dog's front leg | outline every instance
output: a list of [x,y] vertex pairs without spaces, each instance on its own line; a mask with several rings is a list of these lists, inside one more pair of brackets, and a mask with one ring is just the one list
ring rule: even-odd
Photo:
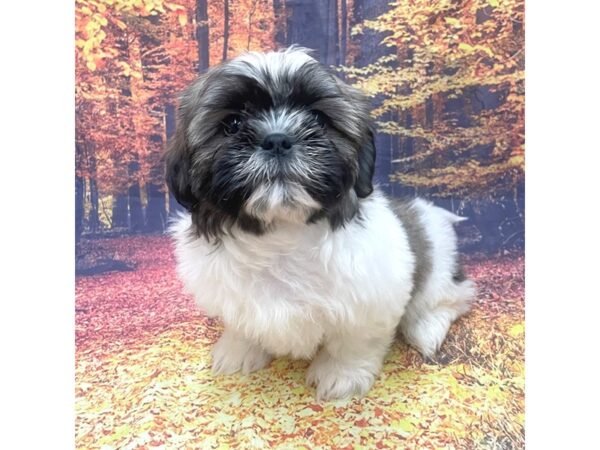
[[316,394],[317,400],[329,400],[345,398],[354,395],[363,396],[369,391],[380,371],[385,357],[394,338],[395,327],[386,325],[380,328],[375,326],[371,329],[355,329],[339,334],[326,336],[322,347],[312,362],[307,373],[307,383],[316,387]]
[[272,358],[261,346],[247,339],[240,334],[230,329],[226,328],[222,336],[214,346],[212,350],[212,369],[214,374],[231,374],[240,371],[245,374],[259,370],[267,366],[271,362]]

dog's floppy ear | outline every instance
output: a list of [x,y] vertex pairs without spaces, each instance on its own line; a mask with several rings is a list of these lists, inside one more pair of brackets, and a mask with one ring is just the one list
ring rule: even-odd
[[[352,111],[355,116],[355,122],[358,123],[362,134],[362,141],[360,150],[358,154],[358,169],[354,189],[359,198],[364,198],[370,195],[373,191],[372,179],[374,174],[376,153],[373,130],[371,125],[372,121],[369,111],[370,109],[370,102],[363,92],[347,84],[336,76],[332,76],[336,82],[341,94],[354,106]],[[363,125],[367,129],[362,129]]]
[[199,200],[193,195],[190,176],[191,162],[191,155],[188,147],[185,129],[182,122],[178,121],[176,132],[169,144],[166,155],[166,179],[168,187],[178,203],[182,205],[186,210],[191,211]]
[[368,130],[367,135],[361,149],[358,154],[358,169],[356,181],[354,187],[355,192],[359,198],[364,198],[370,195],[373,191],[373,185],[372,180],[374,176],[376,152],[375,148],[374,135],[372,130]]

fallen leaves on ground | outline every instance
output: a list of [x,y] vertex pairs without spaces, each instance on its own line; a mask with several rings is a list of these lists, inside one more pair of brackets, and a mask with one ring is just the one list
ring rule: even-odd
[[85,244],[113,259],[135,264],[136,270],[76,278],[76,445],[82,449],[135,449],[250,448],[313,449],[326,448],[505,449],[524,448],[524,351],[523,256],[466,259],[466,271],[478,283],[479,295],[473,311],[453,326],[436,361],[423,361],[416,351],[397,341],[388,356],[382,374],[366,398],[316,404],[313,390],[305,386],[304,378],[308,362],[277,359],[268,368],[250,375],[213,376],[210,371],[210,348],[221,332],[221,323],[203,315],[184,293],[175,273],[171,244],[166,236],[138,237],[93,240]]

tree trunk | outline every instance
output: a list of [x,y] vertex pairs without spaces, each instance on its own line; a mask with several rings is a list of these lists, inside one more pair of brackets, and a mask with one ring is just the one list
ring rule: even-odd
[[199,73],[203,73],[209,68],[209,29],[207,5],[207,0],[196,0],[196,38],[198,46],[198,69]]
[[339,37],[337,0],[327,0],[326,22],[327,42],[327,52],[325,60],[326,64],[331,66],[334,65],[339,65]]
[[96,169],[95,149],[93,144],[85,144],[89,170],[90,175],[88,181],[90,196],[90,208],[88,218],[89,231],[93,234],[97,234],[100,230],[99,209],[99,201],[96,177],[97,176]]
[[347,13],[347,0],[341,0],[341,24],[340,47],[340,65],[346,65],[347,43],[348,16]]
[[[403,136],[400,151],[400,156],[404,158],[407,157],[413,156],[415,152],[414,149],[414,138],[411,136]],[[402,185],[399,190],[402,196],[408,196],[412,197],[417,196],[417,191],[415,187]],[[413,116],[411,112],[406,112],[404,120],[404,127],[408,130],[412,129],[413,123]]]
[[328,27],[327,16],[329,5],[331,0],[324,1],[316,0],[286,0],[287,16],[287,45],[297,44],[315,50],[315,57],[324,64],[328,64],[328,52],[329,40],[327,34]]
[[142,230],[144,223],[144,219],[141,198],[140,186],[138,176],[140,165],[138,161],[133,161],[128,164],[128,175],[130,183],[131,183],[128,189],[129,213],[130,214],[129,227],[129,232],[139,232]]
[[[122,194],[118,193],[113,197],[112,220],[112,229],[129,229],[128,204],[128,199],[126,194]],[[97,201],[97,194],[96,196],[96,203]]]
[[[393,174],[393,160],[397,158],[401,153],[401,136],[395,135],[390,135],[390,166]],[[402,186],[398,182],[390,180],[390,185],[389,194],[393,196],[399,196],[402,192]],[[391,121],[395,123],[400,123],[401,113],[398,109],[391,112]]]
[[[434,123],[434,109],[433,94],[427,97],[425,104],[425,125],[427,129],[432,130]],[[433,73],[433,63],[430,63],[426,69],[426,73],[429,78]]]
[[223,43],[223,54],[222,59],[224,62],[227,58],[228,49],[229,31],[229,0],[224,0],[224,20]]
[[[415,139],[411,136],[402,136],[401,140],[399,156],[403,158],[409,158],[415,155]],[[404,120],[400,122],[406,130],[411,130],[413,127],[413,114],[411,110],[399,111],[400,117],[404,116]],[[419,193],[418,188],[410,186],[401,185],[398,190],[403,197],[416,197]],[[407,49],[406,52],[402,52],[402,65],[408,64],[408,67],[412,67],[414,52],[412,49]],[[411,95],[413,90],[409,87],[402,89],[398,89],[397,95]],[[409,170],[412,172],[416,170],[415,164],[421,164],[413,162]],[[407,64],[406,61],[410,61]]]
[[145,231],[153,233],[154,232],[164,232],[166,222],[165,199],[165,195],[160,186],[156,184],[149,184],[146,186],[148,202],[146,209],[146,222]]
[[75,226],[76,248],[76,254],[78,254],[80,238],[83,230],[84,202],[84,179],[76,175],[75,180]]
[[[162,188],[163,184],[163,167],[155,165],[150,169],[149,180],[146,185],[147,198],[145,232],[160,232],[164,231],[166,222],[165,195]],[[163,147],[164,143],[161,135],[152,135],[150,138],[151,142],[159,147]],[[156,180],[161,180],[161,182],[155,181]]]
[[[171,138],[175,132],[176,122],[176,110],[175,106],[171,104],[167,104],[165,107],[165,131],[167,143]],[[179,212],[183,211],[183,209],[179,203],[175,199],[173,195],[168,191],[168,200],[169,216],[173,216]]]
[[99,201],[97,185],[96,180],[90,177],[90,207],[89,220],[90,231],[92,234],[96,234],[100,232],[99,207]]
[[282,47],[286,45],[286,15],[285,8],[283,4],[282,0],[273,0],[273,8],[275,20],[275,42],[277,47]]
[[247,47],[247,51],[250,51],[251,47],[252,34],[253,20],[254,15],[258,6],[258,0],[253,0],[252,6],[249,10],[248,15],[248,28]]

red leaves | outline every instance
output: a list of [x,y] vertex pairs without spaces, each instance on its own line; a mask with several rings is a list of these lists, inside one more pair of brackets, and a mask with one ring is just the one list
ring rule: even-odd
[[490,312],[510,312],[515,313],[523,310],[524,292],[524,255],[511,255],[484,259],[482,255],[477,256],[465,259],[465,271],[470,278],[474,279],[477,284],[477,303]]
[[365,418],[358,420],[354,422],[354,425],[358,427],[365,427],[369,425],[369,421],[368,422]]
[[202,314],[194,307],[192,299],[182,294],[182,287],[174,271],[174,262],[168,237],[129,237],[86,242],[83,252],[94,250],[116,260],[136,264],[137,270],[128,272],[115,272],[96,276],[78,277],[76,285],[76,341],[79,352],[89,348],[96,351],[101,348],[107,351],[114,346],[121,346],[138,340],[149,334],[156,334],[179,323],[199,318]]

